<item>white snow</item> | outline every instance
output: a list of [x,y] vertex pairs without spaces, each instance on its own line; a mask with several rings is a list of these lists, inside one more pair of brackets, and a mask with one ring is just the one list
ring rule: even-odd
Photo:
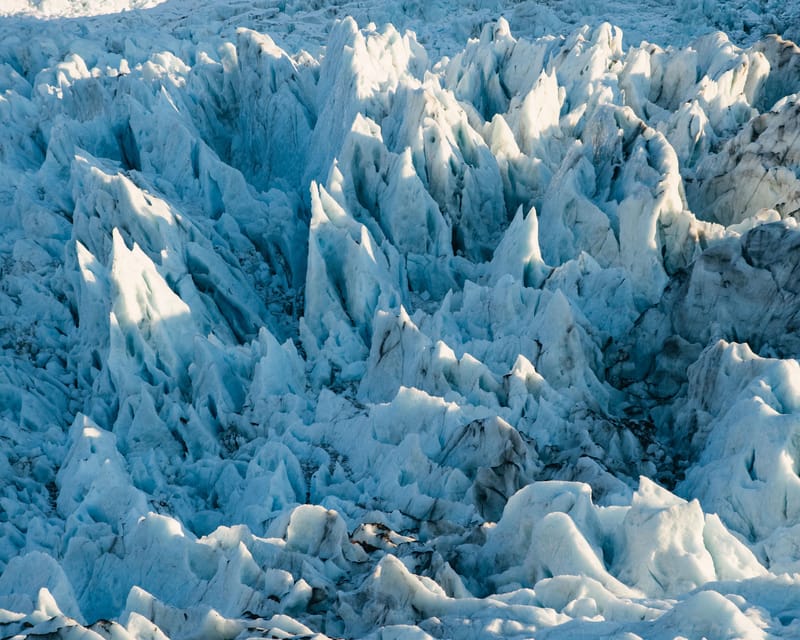
[[0,9],[0,629],[2,637],[201,638],[796,638],[800,633],[800,50],[800,8],[785,2],[474,1],[224,0],[7,0]]

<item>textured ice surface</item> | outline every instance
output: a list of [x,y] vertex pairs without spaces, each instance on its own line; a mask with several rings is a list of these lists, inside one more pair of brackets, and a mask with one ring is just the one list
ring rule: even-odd
[[0,629],[3,637],[232,639],[261,637],[482,638],[794,638],[800,634],[800,59],[796,8],[783,3],[681,2],[676,5],[608,3],[463,2],[457,15],[443,2],[95,2],[27,0],[4,5],[0,22]]

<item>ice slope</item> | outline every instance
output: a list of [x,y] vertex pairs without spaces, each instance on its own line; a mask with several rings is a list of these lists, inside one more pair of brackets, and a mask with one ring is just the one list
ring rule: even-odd
[[361,25],[393,23],[401,32],[410,28],[434,57],[458,53],[468,38],[479,36],[482,25],[503,15],[510,21],[516,33],[531,37],[566,34],[583,25],[609,22],[622,28],[631,45],[646,40],[664,45],[684,46],[695,37],[719,30],[725,32],[738,44],[752,44],[767,35],[775,33],[789,40],[800,41],[800,5],[782,0],[678,0],[672,3],[653,0],[505,0],[404,0],[398,3],[379,0],[214,0],[203,2],[192,0],[4,0],[0,7],[0,16],[33,16],[39,18],[88,18],[99,15],[116,14],[112,21],[115,26],[130,25],[133,32],[141,32],[143,24],[152,32],[162,32],[161,38],[171,33],[193,41],[222,33],[232,38],[237,27],[245,26],[267,33],[285,49],[295,51],[302,48],[315,52],[325,45],[335,20],[351,15]]
[[[800,49],[782,37],[760,37],[785,9],[753,14],[744,49],[709,28],[726,13],[726,3],[681,4],[687,16],[715,15],[675,38],[674,48],[629,39],[607,22],[538,38],[522,11],[554,11],[555,32],[596,11],[593,4],[514,5],[497,21],[495,3],[474,3],[449,25],[440,5],[298,5],[216,3],[177,18],[186,4],[169,2],[145,11],[80,19],[100,5],[36,3],[35,11],[72,18],[3,17],[0,27],[0,621],[3,637],[167,638],[342,637],[400,638],[623,637],[793,638],[800,634],[800,229],[797,224],[800,193]],[[422,34],[335,18],[351,10],[388,11]],[[312,54],[288,46],[303,41]]]

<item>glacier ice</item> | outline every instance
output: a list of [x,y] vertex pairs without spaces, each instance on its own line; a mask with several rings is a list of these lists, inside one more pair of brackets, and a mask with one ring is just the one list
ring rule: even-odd
[[[474,3],[453,17],[442,3],[254,2],[213,2],[190,17],[181,1],[119,0],[99,8],[131,10],[111,17],[78,17],[88,4],[24,1],[0,10],[0,275],[0,627],[3,637],[203,638],[796,637],[800,632],[800,215],[800,56],[790,10],[735,12],[722,2],[678,2],[686,19],[706,19],[741,39],[702,27],[666,47],[629,37],[642,26],[576,25],[576,12],[595,17],[600,3]],[[768,24],[789,24],[778,36],[764,37]]]

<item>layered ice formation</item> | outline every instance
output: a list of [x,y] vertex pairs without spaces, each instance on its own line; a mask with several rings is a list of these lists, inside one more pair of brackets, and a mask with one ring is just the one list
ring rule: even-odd
[[[709,27],[671,47],[623,39],[622,29],[599,21],[561,35],[542,35],[523,18],[549,10],[563,27],[578,9],[524,2],[493,21],[500,3],[475,3],[448,28],[441,4],[403,3],[405,15],[430,23],[422,35],[347,18],[348,3],[251,2],[249,23],[234,0],[153,27],[181,3],[104,18],[0,18],[0,636],[103,639],[389,638],[797,638],[800,624],[800,47],[778,35],[761,37],[773,26],[789,39],[798,31],[789,10],[728,16],[722,3],[680,3],[687,19],[708,13],[732,32],[758,36],[742,48]],[[307,20],[280,33],[284,43],[306,37],[311,52],[278,46],[268,28],[289,21]],[[32,3],[39,14],[82,14],[81,2]],[[158,2],[119,2],[104,9],[140,9]],[[361,3],[360,11],[389,11],[388,5]],[[460,48],[439,54],[461,35]]]

